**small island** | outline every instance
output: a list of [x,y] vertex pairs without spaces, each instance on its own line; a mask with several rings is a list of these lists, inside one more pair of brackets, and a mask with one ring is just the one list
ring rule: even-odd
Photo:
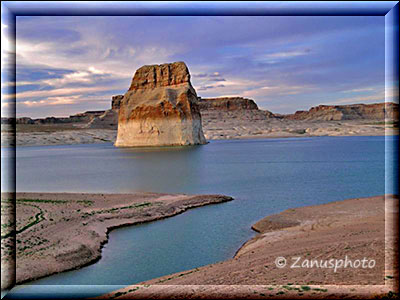
[[203,133],[200,111],[197,102],[197,94],[191,84],[189,70],[184,62],[177,62],[169,64],[143,66],[136,71],[129,89],[120,102],[118,121],[118,132],[115,146],[120,147],[145,146],[174,146],[206,144],[206,140]]

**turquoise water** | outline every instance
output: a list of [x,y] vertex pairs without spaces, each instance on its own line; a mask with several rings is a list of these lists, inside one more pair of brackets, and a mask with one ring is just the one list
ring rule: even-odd
[[[287,208],[318,204],[355,197],[364,197],[397,192],[397,186],[388,183],[396,181],[397,171],[397,155],[387,146],[399,140],[393,137],[386,137],[317,137],[305,138],[213,141],[203,146],[182,148],[134,149],[119,149],[110,144],[28,147],[20,147],[17,151],[17,191],[117,193],[144,191],[171,193],[220,193],[233,196],[235,201],[193,209],[177,216],[160,221],[117,229],[111,232],[109,242],[103,249],[103,257],[99,262],[81,269],[51,276],[34,282],[33,286],[16,289],[6,297],[16,298],[41,292],[41,297],[59,292],[93,296],[156,277],[197,267],[230,258],[243,243],[254,235],[250,228],[253,223],[267,215],[279,212]],[[385,187],[385,154],[386,158],[386,192]],[[65,285],[62,289],[53,285]],[[80,288],[75,285],[87,285]]]

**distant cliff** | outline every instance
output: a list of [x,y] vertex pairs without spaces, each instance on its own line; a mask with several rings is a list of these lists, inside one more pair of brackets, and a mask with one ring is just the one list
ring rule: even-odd
[[352,120],[383,120],[387,119],[392,120],[398,120],[398,104],[394,103],[378,103],[374,104],[363,104],[341,105],[321,105],[314,107],[307,111],[298,111],[293,114],[285,115],[281,116],[285,119],[307,121],[329,121]]
[[258,110],[258,107],[254,100],[241,97],[230,97],[208,98],[204,98],[198,97],[198,104],[201,110],[211,110],[209,109],[218,110],[230,111],[237,110]]
[[[321,105],[313,107],[307,111],[298,111],[293,114],[286,115],[273,113],[267,110],[260,110],[254,100],[240,97],[201,98],[197,96],[197,105],[204,122],[213,121],[235,119],[241,119],[248,122],[274,119],[300,121],[332,121],[359,120],[398,121],[399,115],[398,103],[355,104],[347,105]],[[83,123],[85,128],[95,128],[116,129],[118,122],[118,112],[124,95],[117,95],[112,97],[111,106],[113,108],[105,111],[88,111],[66,117],[50,117],[37,119],[33,119],[28,117],[14,118],[1,118],[1,123],[10,125],[19,124],[49,125],[54,124],[77,123]]]
[[68,117],[49,117],[43,118],[33,119],[29,117],[11,118],[1,118],[1,124],[20,124],[43,125],[59,124],[72,123],[88,123],[94,118],[102,115],[106,111],[86,111],[87,112],[72,115]]

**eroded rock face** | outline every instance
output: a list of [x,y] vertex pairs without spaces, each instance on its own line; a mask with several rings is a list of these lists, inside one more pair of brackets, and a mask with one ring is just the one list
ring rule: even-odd
[[106,111],[100,116],[93,118],[89,123],[84,126],[84,128],[99,129],[117,129],[118,119],[118,110],[112,109]]
[[118,110],[120,106],[120,104],[124,96],[125,95],[114,95],[116,96],[112,96],[112,100],[111,109],[114,110]]
[[197,94],[190,82],[190,75],[187,66],[182,62],[158,65],[143,66],[136,71],[129,89],[124,96],[120,103],[118,122],[118,133],[115,147],[151,146],[193,145],[206,143],[202,128],[200,111],[197,102]]
[[219,110],[224,111],[247,110],[258,110],[258,107],[254,100],[241,97],[230,97],[208,98],[203,98],[199,97],[199,105],[201,111],[206,110]]
[[394,120],[398,119],[398,104],[394,103],[378,103],[374,104],[363,104],[341,105],[320,105],[316,107],[312,107],[309,111],[298,111],[293,114],[284,116],[284,118],[293,120],[322,121],[358,120],[368,119],[377,120]]

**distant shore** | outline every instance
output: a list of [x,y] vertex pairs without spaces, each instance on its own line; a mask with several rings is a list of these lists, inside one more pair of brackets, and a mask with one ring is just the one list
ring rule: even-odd
[[[398,128],[391,123],[387,124],[381,122],[363,121],[337,121],[316,122],[285,120],[272,120],[265,124],[261,127],[254,122],[240,123],[233,121],[226,122],[222,119],[220,122],[206,123],[203,127],[204,133],[207,140],[236,139],[273,138],[298,137],[333,136],[374,136],[395,135],[399,134]],[[117,135],[117,130],[113,129],[88,129],[76,127],[76,128],[54,125],[17,125],[16,146],[25,146],[58,145],[81,144],[106,143],[114,143]],[[6,126],[2,126],[2,146],[14,146],[12,142],[13,138],[13,132]]]
[[[16,210],[17,214],[16,237],[16,280],[18,284],[68,270],[75,269],[93,263],[100,259],[102,246],[107,243],[109,231],[118,227],[153,221],[176,215],[191,208],[234,200],[230,197],[222,195],[197,195],[146,193],[122,194],[32,193],[17,193]],[[14,272],[12,268],[13,258],[13,228],[10,218],[13,212],[12,195],[2,192],[2,230],[1,235],[2,255],[1,284],[3,289],[11,284],[10,280]]]
[[[238,296],[246,298],[262,298],[266,296],[297,297],[310,295],[320,298],[343,297],[356,296],[369,298],[397,291],[396,283],[398,279],[395,242],[398,238],[396,230],[385,230],[385,221],[394,223],[398,216],[398,197],[387,195],[373,197],[352,199],[320,205],[288,209],[281,213],[269,216],[254,224],[252,228],[259,233],[243,245],[232,259],[222,262],[157,278],[110,293],[101,298],[119,297],[124,298],[160,298],[177,297],[200,298],[205,295],[220,298]],[[314,260],[321,261],[330,259],[345,260],[346,257],[354,262],[365,258],[373,263],[366,267],[350,268],[339,267],[336,271],[332,268],[307,267],[304,262]],[[278,257],[286,258],[286,265],[282,268],[282,262]],[[300,256],[298,264],[303,267],[291,267]]]

